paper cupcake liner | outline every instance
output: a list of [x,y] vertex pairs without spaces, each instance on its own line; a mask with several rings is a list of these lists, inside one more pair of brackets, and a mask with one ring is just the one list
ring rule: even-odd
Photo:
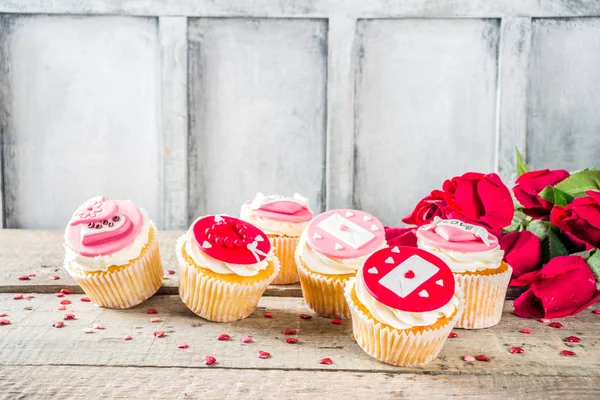
[[92,303],[100,307],[113,308],[129,308],[139,304],[154,295],[161,286],[164,273],[160,258],[156,227],[152,224],[150,236],[150,242],[142,251],[141,256],[124,266],[116,267],[105,272],[95,273],[85,272],[71,266],[65,258],[64,266],[67,271],[82,288]]
[[320,274],[310,271],[296,251],[296,262],[302,290],[304,300],[309,307],[320,316],[332,318],[350,318],[351,314],[344,296],[344,288],[348,280],[352,278],[355,274],[335,275],[328,275]]
[[456,293],[459,299],[458,310],[446,324],[438,327],[428,327],[423,330],[416,331],[410,330],[401,330],[382,324],[360,310],[352,296],[352,291],[354,287],[354,278],[347,283],[344,293],[352,315],[352,323],[354,338],[360,347],[373,358],[385,363],[403,367],[424,365],[436,358],[450,333],[459,319],[463,309],[463,298],[459,289]]
[[259,300],[270,283],[279,272],[280,268],[278,259],[273,256],[274,272],[267,278],[260,281],[241,284],[219,279],[204,273],[201,268],[189,264],[183,257],[182,250],[185,240],[185,234],[178,239],[176,246],[176,254],[180,270],[179,295],[186,306],[197,315],[208,320],[219,322],[229,322],[243,319],[249,316],[256,308]]
[[488,328],[497,325],[501,319],[506,293],[513,269],[508,265],[508,270],[498,274],[492,275],[462,274],[454,274],[457,283],[462,289],[465,299],[465,310],[462,317],[456,325],[457,328],[472,329]]
[[281,268],[280,272],[270,284],[291,284],[299,282],[299,278],[294,254],[300,237],[281,236],[275,235],[267,235],[274,247],[274,253],[279,260]]

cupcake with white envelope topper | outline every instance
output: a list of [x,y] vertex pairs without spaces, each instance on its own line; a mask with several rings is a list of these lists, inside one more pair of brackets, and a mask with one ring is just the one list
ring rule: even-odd
[[501,318],[505,297],[512,272],[512,268],[502,260],[504,252],[499,246],[497,238],[483,227],[474,225],[453,219],[445,220],[436,217],[429,225],[425,225],[417,229],[418,247],[432,253],[442,259],[450,267],[465,297],[465,310],[457,325],[458,328],[474,329],[491,327],[499,323]]
[[312,220],[302,234],[295,254],[304,300],[311,309],[322,316],[336,318],[345,318],[350,317],[350,311],[344,297],[344,287],[347,281],[352,278],[370,255],[381,248],[387,247],[383,225],[373,216],[363,211],[346,209],[329,210],[317,216]]
[[103,197],[96,197],[89,200],[76,210],[65,230],[65,256],[64,267],[67,271],[82,288],[93,304],[103,307],[118,308],[127,308],[137,305],[152,296],[161,285],[163,274],[158,245],[157,230],[145,211],[129,201],[119,200],[107,200]]
[[312,213],[308,205],[308,199],[297,194],[290,198],[276,195],[268,196],[258,193],[254,199],[242,205],[240,218],[258,227],[266,234],[274,248],[274,252],[281,264],[281,271],[271,284],[291,284],[299,281],[294,254],[301,234],[312,218]]
[[364,265],[354,278],[349,281],[345,289],[345,295],[351,311],[354,338],[366,353],[383,362],[399,366],[423,365],[434,359],[440,352],[449,334],[457,322],[462,312],[463,304],[462,296],[451,271],[443,261],[430,253],[417,248],[397,246],[380,250],[367,259]]
[[201,217],[194,222],[187,232],[179,238],[176,244],[176,253],[180,269],[179,293],[182,300],[190,310],[201,317],[212,321],[225,322],[239,320],[247,317],[256,309],[257,303],[269,284],[279,272],[279,262],[273,253],[271,244],[265,234],[255,226],[239,219],[223,215]]

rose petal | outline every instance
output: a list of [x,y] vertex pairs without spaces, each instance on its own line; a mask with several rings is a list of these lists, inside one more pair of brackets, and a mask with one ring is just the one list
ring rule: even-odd
[[325,365],[331,365],[333,362],[331,358],[324,358],[320,360],[319,363]]
[[258,350],[257,355],[258,357],[262,359],[266,359],[271,357],[271,354],[268,352],[260,350]]
[[145,312],[148,314],[157,314],[160,312],[156,309],[149,309]]
[[272,318],[273,316],[273,314],[269,312],[263,314],[265,318]]
[[182,343],[184,344],[177,345],[177,348],[182,349],[187,349],[189,347],[187,343]]
[[253,341],[251,337],[247,336],[243,336],[241,339],[241,342],[246,343],[251,343]]
[[205,356],[204,359],[204,363],[207,365],[211,365],[215,363],[217,361],[215,357],[211,356]]
[[285,337],[285,342],[289,344],[293,344],[298,342],[298,339],[293,337],[287,337],[286,339]]
[[225,341],[230,339],[230,335],[226,334],[221,334],[218,338],[218,340],[223,341]]
[[300,314],[300,316],[299,314],[300,318],[305,319],[311,319],[312,317],[311,315],[305,314]]

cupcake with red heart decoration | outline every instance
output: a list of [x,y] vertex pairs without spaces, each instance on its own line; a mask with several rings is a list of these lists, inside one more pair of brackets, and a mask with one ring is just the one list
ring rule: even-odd
[[265,196],[259,192],[254,199],[242,205],[240,218],[256,226],[266,234],[274,248],[274,253],[279,260],[281,265],[280,273],[273,280],[272,284],[288,284],[297,283],[299,279],[294,254],[300,236],[313,216],[308,204],[308,199],[298,194],[290,198],[277,195]]
[[504,252],[499,245],[498,239],[483,227],[470,224],[459,220],[451,219],[444,220],[437,218],[430,223],[417,229],[418,247],[435,255],[444,261],[452,271],[465,297],[465,311],[457,324],[457,328],[474,329],[491,327],[499,323],[501,318],[506,293],[513,269],[503,261]]
[[443,260],[428,252],[414,247],[395,246],[377,251],[368,258],[354,279],[349,280],[345,288],[345,296],[351,312],[354,338],[362,349],[371,356],[383,362],[398,366],[424,365],[434,359],[439,353],[463,311],[463,299],[460,290],[455,284],[453,273]]
[[190,310],[199,316],[208,320],[222,322],[236,321],[247,317],[254,311],[261,296],[280,270],[279,262],[265,233],[253,225],[233,217],[222,215],[203,216],[196,220],[185,234],[180,237],[176,244],[176,253],[180,269],[179,293],[182,300]]
[[363,211],[346,209],[338,209],[325,212],[315,217],[309,224],[301,236],[295,255],[304,300],[311,309],[322,316],[334,318],[350,318],[350,311],[344,297],[344,286],[349,279],[354,277],[369,256],[379,249],[387,247],[383,225],[373,216]]
[[96,197],[89,200],[77,209],[65,229],[65,256],[64,267],[82,288],[92,303],[98,306],[113,308],[127,308],[135,306],[152,296],[162,284],[163,271],[159,251],[156,227],[144,210],[139,208],[133,202],[122,200],[107,200],[103,197]]

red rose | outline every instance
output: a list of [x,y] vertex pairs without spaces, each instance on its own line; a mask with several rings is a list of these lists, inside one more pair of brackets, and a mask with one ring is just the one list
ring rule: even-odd
[[461,176],[446,180],[443,185],[444,197],[449,207],[457,213],[465,217],[467,222],[477,223],[494,230],[498,230],[511,224],[514,212],[513,202],[509,190],[503,183],[498,175],[494,173],[486,174],[470,172]]
[[390,227],[384,227],[386,240],[389,246],[400,246],[417,247],[416,228]]
[[546,187],[555,185],[570,176],[566,170],[553,170],[545,169],[542,170],[526,172],[517,178],[515,187],[513,187],[513,193],[522,206],[523,205],[525,214],[537,218],[548,215],[553,206],[553,204],[539,197],[539,193]]
[[585,260],[581,256],[559,256],[554,258],[540,270],[525,274],[512,282],[512,286],[530,286],[514,303],[514,313],[518,316],[526,318],[556,318],[574,315],[596,302],[600,297],[600,293],[597,289],[595,277]]
[[419,202],[410,214],[402,219],[403,222],[407,224],[420,226],[429,223],[437,216],[441,218],[446,218],[445,210],[447,206],[442,190],[434,190],[427,196],[421,200]]
[[588,250],[600,247],[600,191],[585,191],[588,196],[575,198],[573,202],[565,207],[555,206],[552,210],[550,217],[551,222],[563,231],[579,249],[583,249]]
[[504,260],[511,266],[513,270],[512,274],[513,278],[517,278],[526,273],[534,271],[540,268],[542,264],[542,260],[541,241],[536,235],[529,231],[524,230],[519,232],[512,232],[507,234],[500,238],[499,245],[505,253]]

